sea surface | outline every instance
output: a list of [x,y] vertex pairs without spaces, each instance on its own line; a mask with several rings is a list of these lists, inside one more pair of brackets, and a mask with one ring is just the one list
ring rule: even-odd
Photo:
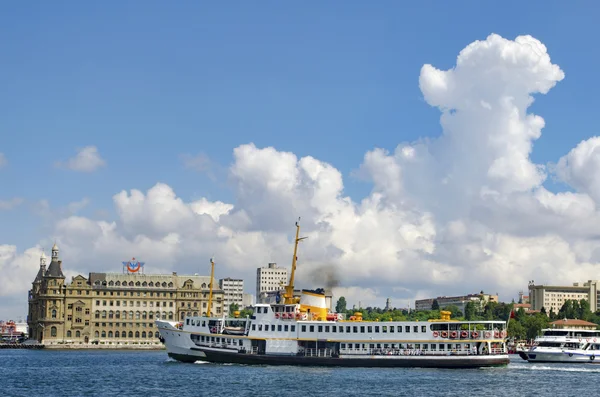
[[513,355],[508,367],[498,368],[463,370],[439,369],[402,369],[336,368],[221,365],[198,362],[194,364],[179,363],[168,358],[165,351],[64,351],[42,350],[0,350],[0,394],[7,397],[28,396],[183,396],[263,396],[416,396],[561,396],[588,395],[596,392],[600,373],[600,365],[578,364],[530,364]]

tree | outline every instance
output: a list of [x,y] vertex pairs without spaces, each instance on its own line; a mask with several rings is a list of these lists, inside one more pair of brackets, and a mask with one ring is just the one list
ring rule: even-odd
[[244,318],[249,317],[253,315],[253,310],[251,309],[242,309],[240,312],[240,318]]
[[346,312],[346,308],[347,304],[345,297],[341,296],[338,300],[336,304],[336,313],[342,313]]
[[437,300],[438,299],[434,299],[432,303],[432,310],[439,310],[440,308],[439,304]]
[[474,301],[468,301],[465,307],[465,319],[469,321],[475,320],[476,319],[477,309]]
[[444,310],[452,312],[451,313],[451,317],[454,318],[462,317],[463,315],[463,314],[458,307],[459,306],[453,305],[449,305],[445,307]]
[[514,338],[518,340],[523,340],[526,336],[526,330],[520,322],[513,319],[509,322],[508,326],[508,330],[507,332],[509,337]]
[[231,303],[229,307],[229,316],[232,317],[233,317],[235,312],[239,310],[239,306],[235,303]]

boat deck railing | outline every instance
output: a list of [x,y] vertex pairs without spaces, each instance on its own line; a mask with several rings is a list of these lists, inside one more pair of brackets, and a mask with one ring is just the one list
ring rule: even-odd
[[478,353],[472,350],[439,350],[435,351],[418,349],[401,349],[381,348],[379,349],[340,349],[340,354],[351,355],[384,355],[417,356],[437,356],[458,355],[462,356],[485,355],[495,355],[508,354],[501,348],[491,348],[490,353],[486,352]]
[[331,357],[332,355],[332,349],[327,348],[323,349],[308,348],[310,349],[304,349],[304,356],[311,357]]

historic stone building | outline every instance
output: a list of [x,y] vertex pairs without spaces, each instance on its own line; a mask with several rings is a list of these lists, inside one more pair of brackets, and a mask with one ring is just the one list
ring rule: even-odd
[[[165,275],[134,273],[90,273],[88,279],[81,275],[72,278],[70,283],[66,282],[62,269],[62,262],[59,258],[59,250],[55,243],[52,249],[51,264],[46,269],[46,258],[43,253],[40,259],[40,268],[29,292],[29,307],[28,324],[30,337],[45,344],[84,344],[89,343],[119,345],[159,344],[159,335],[153,320],[159,318],[182,321],[187,316],[206,314],[210,284],[210,276],[190,276],[173,274]],[[224,311],[224,294],[217,281],[213,278],[213,315],[222,315]]]

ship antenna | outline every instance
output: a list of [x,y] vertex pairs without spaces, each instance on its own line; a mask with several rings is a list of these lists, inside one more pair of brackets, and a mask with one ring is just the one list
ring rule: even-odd
[[214,270],[215,263],[214,262],[214,257],[212,257],[211,259],[210,257],[211,269],[211,273],[209,285],[209,295],[207,311],[207,317],[211,318],[211,312],[212,300],[213,290]]
[[297,262],[297,250],[299,242],[309,237],[303,237],[299,238],[300,224],[299,226],[300,216],[295,224],[296,226],[296,232],[294,250],[294,254],[292,262],[291,273],[290,279],[288,284],[285,288],[285,304],[293,304],[294,285],[295,273]]

